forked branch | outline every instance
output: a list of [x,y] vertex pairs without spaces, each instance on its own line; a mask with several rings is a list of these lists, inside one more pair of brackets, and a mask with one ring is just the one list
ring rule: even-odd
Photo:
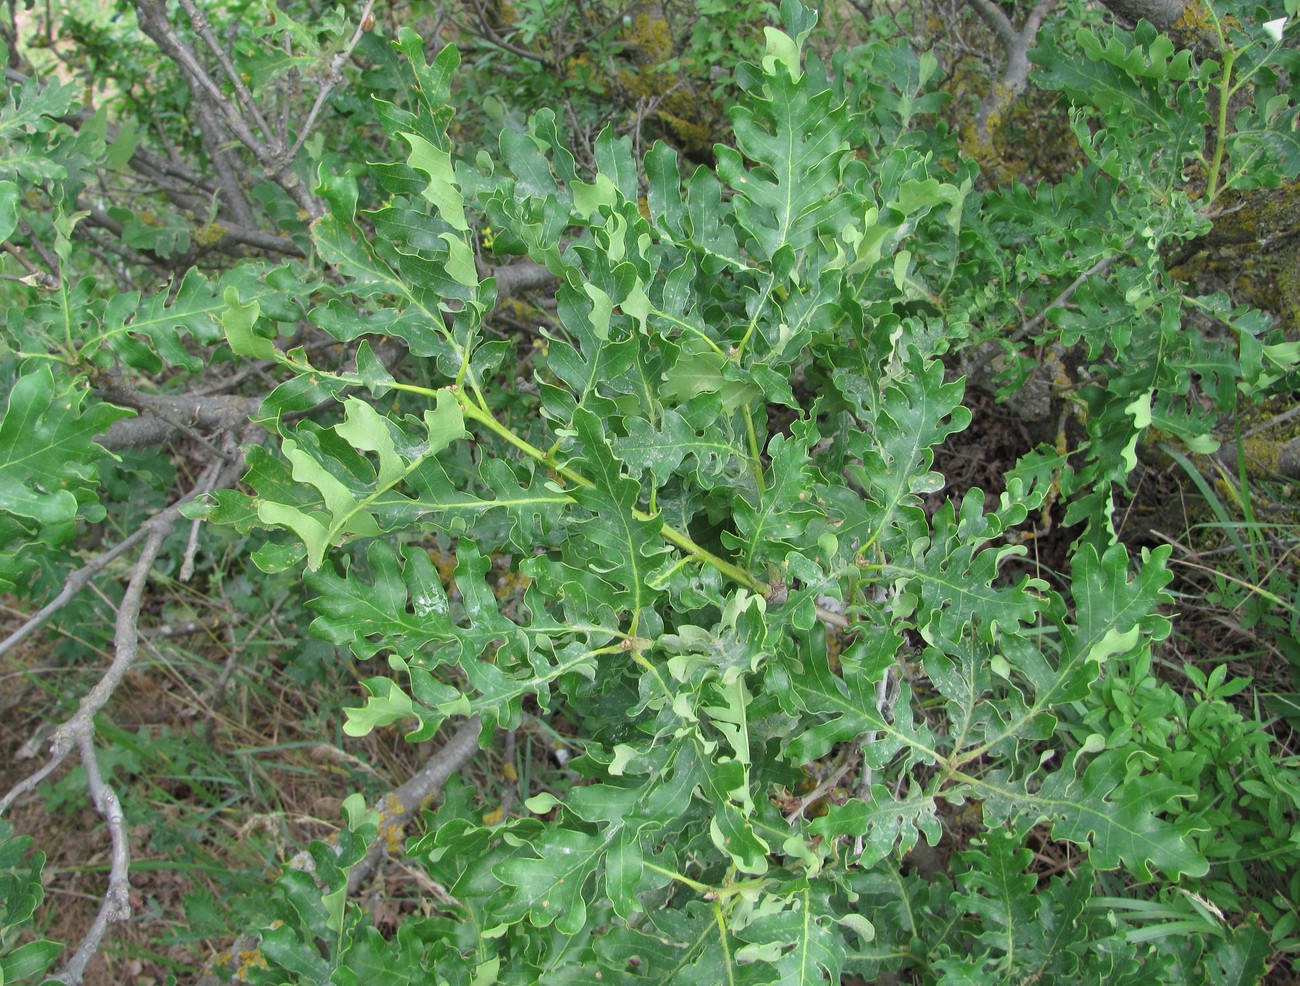
[[[130,916],[129,891],[130,853],[121,802],[102,776],[95,749],[95,716],[105,707],[138,656],[138,621],[149,576],[163,544],[180,516],[180,506],[194,496],[193,492],[143,524],[137,532],[69,577],[61,594],[0,645],[0,654],[33,632],[88,584],[92,577],[136,543],[144,542],[130,575],[115,621],[113,660],[98,682],[82,699],[76,712],[54,730],[50,754],[45,764],[0,797],[0,814],[54,772],[76,748],[86,772],[88,791],[97,811],[105,820],[112,844],[108,885],[96,917],[79,946],[55,979],[74,986],[82,981],[87,965],[98,951],[109,926]],[[242,470],[242,460],[211,465],[200,486],[233,483]]]

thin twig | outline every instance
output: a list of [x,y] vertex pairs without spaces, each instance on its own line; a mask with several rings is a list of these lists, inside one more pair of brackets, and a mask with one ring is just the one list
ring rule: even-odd
[[[225,125],[236,139],[250,150],[262,168],[311,219],[323,214],[323,204],[308,190],[294,170],[285,170],[280,161],[284,148],[279,139],[262,120],[260,113],[242,93],[238,102],[226,98],[192,48],[181,39],[168,19],[166,7],[160,0],[134,0],[141,30],[157,44],[164,54],[177,64],[198,101],[205,101],[214,109],[219,109]],[[238,107],[239,102],[249,103],[251,113],[268,140],[260,139],[240,113]],[[208,140],[214,154],[220,150],[220,141],[215,144]],[[217,45],[224,66],[230,61]],[[235,73],[237,88],[247,92]]]
[[[179,515],[179,507],[200,492],[197,488],[143,524],[137,532],[69,577],[59,598],[26,623],[0,647],[12,647],[15,639],[28,635],[110,562],[138,540],[144,541],[116,614],[113,659],[95,686],[81,699],[77,711],[54,730],[48,762],[0,797],[1,814],[20,796],[33,789],[66,759],[74,748],[79,748],[91,798],[108,825],[112,847],[109,881],[98,914],[71,958],[55,977],[69,986],[78,986],[89,962],[97,954],[109,924],[129,918],[129,849],[121,803],[102,777],[94,747],[95,717],[106,705],[134,663],[139,651],[138,621],[150,572]],[[242,461],[233,461],[214,468],[218,484],[232,483],[242,470]]]
[[[16,630],[0,644],[0,656],[10,651],[38,629],[85,588],[93,577],[148,534],[150,528],[143,526],[118,544],[97,556],[81,568],[67,576],[63,588],[57,596],[29,618]],[[179,517],[179,502],[155,516],[154,520]]]
[[[198,544],[198,538],[201,521],[197,519],[191,522],[189,536],[177,579],[181,582],[188,582],[192,578],[194,570],[194,558],[197,552]],[[213,462],[205,471],[198,488],[201,496],[213,491],[219,470],[217,465]],[[227,433],[227,442],[231,438]]]
[[113,847],[109,883],[99,912],[73,956],[55,978],[71,986],[79,985],[87,964],[97,952],[109,924],[130,917],[128,874],[130,857],[125,835],[125,822],[117,799],[100,774],[94,748],[94,717],[108,701],[135,660],[138,650],[138,619],[149,574],[172,525],[149,522],[150,529],[119,607],[115,627],[115,656],[107,671],[81,702],[77,712],[55,730],[52,748],[54,756],[61,759],[75,746],[80,748],[92,800],[108,823]]
[[1038,329],[1046,320],[1051,311],[1066,304],[1075,292],[1093,275],[1103,274],[1117,259],[1118,254],[1112,254],[1098,261],[1086,271],[1077,276],[1075,280],[1035,316],[1022,324],[1019,330],[1010,337],[1009,342],[1017,342]]
[[264,119],[256,102],[245,84],[241,74],[234,65],[224,47],[218,40],[213,33],[205,11],[201,10],[192,0],[180,0],[180,5],[186,12],[196,32],[205,43],[224,71],[232,85],[245,112],[249,114],[261,131],[266,141],[278,143],[277,136]]
[[50,272],[43,270],[30,262],[24,255],[21,249],[15,245],[6,241],[3,245],[4,250],[16,259],[28,272],[28,276],[35,277],[44,287],[52,289],[58,286],[58,281]]
[[[67,576],[63,588],[57,596],[29,618],[0,644],[0,656],[11,650],[42,626],[88,585],[92,578],[135,544],[159,528],[164,528],[168,533],[180,515],[181,507],[196,497],[200,491],[197,487],[142,524],[139,529],[118,544],[102,553],[81,568]],[[231,483],[242,468],[242,462],[228,462],[217,482]]]
[[137,622],[149,573],[165,539],[170,533],[179,514],[179,510],[160,523],[157,518],[147,523],[149,531],[133,570],[125,593],[119,605],[115,624],[114,657],[108,669],[92,689],[82,698],[77,712],[55,731],[52,746],[55,750],[72,748],[77,741],[76,734],[80,729],[93,724],[93,718],[109,700],[134,662],[138,652]]
[[12,804],[25,794],[33,790],[61,764],[69,751],[65,751],[60,755],[51,757],[43,766],[14,785],[0,800],[0,816],[4,813]]
[[[1002,341],[1009,345],[1013,345],[1037,330],[1046,320],[1052,310],[1064,306],[1076,291],[1094,275],[1104,274],[1120,255],[1116,253],[1104,257],[1078,276],[1034,317],[1022,323],[1019,329]],[[966,372],[969,377],[978,374],[1000,352],[1000,347],[994,346],[979,360],[968,365]]]
[[98,951],[110,924],[127,920],[131,915],[129,872],[130,854],[124,813],[116,793],[104,780],[96,757],[93,727],[79,731],[78,740],[82,763],[86,772],[88,791],[98,811],[105,820],[110,834],[111,846],[111,859],[108,885],[96,916],[73,956],[54,979],[75,986],[83,977],[86,966]]
[[250,129],[232,104],[210,76],[191,48],[181,40],[168,18],[165,6],[158,0],[139,0],[135,3],[139,23],[143,32],[157,43],[165,54],[181,68],[196,96],[200,98],[206,97],[215,106],[223,108],[225,121],[237,138],[250,149],[266,151],[264,145]]
[[504,40],[491,25],[483,6],[480,0],[473,0],[478,24],[480,30],[479,37],[496,47],[522,58],[533,61],[545,67],[553,69],[562,64],[560,60],[552,61],[545,56],[521,47],[512,44]]
[[366,32],[367,20],[371,18],[375,0],[366,0],[353,35],[349,41],[331,60],[328,73],[306,118],[299,129],[299,134],[291,148],[284,153],[280,165],[281,170],[293,161],[312,131],[317,118],[330,94],[343,79],[342,69]]
[[803,816],[807,809],[836,787],[840,781],[853,767],[853,760],[852,756],[846,756],[844,760],[835,770],[820,781],[813,790],[800,797],[797,806],[786,819],[792,828]]
[[1271,418],[1267,421],[1247,431],[1241,436],[1243,440],[1247,439],[1278,426],[1300,415],[1300,404]]
[[19,227],[24,236],[46,266],[50,274],[54,278],[56,285],[61,277],[61,267],[57,255],[52,251],[46,248],[26,219],[19,219]]
[[196,119],[203,134],[214,170],[219,180],[221,201],[229,208],[239,226],[252,227],[255,221],[242,184],[242,169],[238,161],[234,161],[226,141],[222,139],[221,125],[207,100],[196,98],[194,106]]

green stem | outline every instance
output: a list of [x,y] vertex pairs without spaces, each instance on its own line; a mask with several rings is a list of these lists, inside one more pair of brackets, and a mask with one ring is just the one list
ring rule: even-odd
[[734,984],[734,978],[729,944],[727,940],[727,932],[724,914],[720,903],[716,901],[713,904],[713,912],[719,932],[720,941],[724,954],[724,960],[728,984]]
[[[744,570],[701,547],[687,536],[665,523],[660,531],[663,537],[678,547],[713,567],[725,576],[759,594],[765,595],[770,591],[770,586],[756,579]],[[639,511],[633,511],[637,519],[645,520],[653,519]]]
[[1232,49],[1224,50],[1222,72],[1220,84],[1216,142],[1206,194],[1207,203],[1212,204],[1217,194],[1228,133],[1228,107],[1231,96],[1231,79],[1235,56]]
[[684,885],[702,894],[712,894],[716,893],[715,889],[707,885],[691,879],[675,871],[657,865],[648,861],[643,861],[643,866],[647,869],[656,872]]
[[[665,701],[671,702],[671,692],[659,671],[641,652],[640,646],[634,644],[630,650],[634,663],[640,665],[654,677],[663,694]],[[618,649],[622,650],[621,645]]]
[[751,467],[755,477],[760,497],[767,491],[763,476],[762,465],[753,417],[750,407],[747,403],[742,410],[745,423],[751,458]]
[[756,329],[758,320],[766,305],[775,284],[775,275],[769,274],[767,285],[761,298],[754,308],[754,313],[742,338],[733,351],[732,358],[735,363],[739,364],[746,348]]
[[459,391],[454,394],[460,404],[465,417],[486,427],[501,438],[570,481],[587,488],[593,488],[595,484],[585,477],[557,461],[547,453],[521,438],[497,420],[494,415],[472,403]]
[[[460,406],[465,417],[482,425],[527,455],[580,487],[595,488],[594,482],[574,470],[557,462],[552,456],[523,439],[498,421],[491,413],[479,407],[461,390],[454,388],[451,392]],[[739,567],[723,559],[697,544],[690,537],[663,522],[660,533],[665,539],[689,554],[713,567],[727,578],[757,593],[766,595],[770,587]],[[389,385],[394,389],[417,394],[436,399],[439,391],[415,385],[397,383]],[[655,520],[657,516],[633,508],[632,515],[639,521],[646,522]]]

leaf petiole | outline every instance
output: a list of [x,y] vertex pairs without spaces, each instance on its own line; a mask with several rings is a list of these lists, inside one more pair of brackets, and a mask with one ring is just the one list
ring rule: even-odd
[[[531,444],[501,423],[486,408],[478,406],[461,388],[445,388],[457,401],[465,418],[482,425],[519,450],[579,486],[592,489],[596,485],[589,479],[571,468],[560,463],[550,454]],[[727,578],[759,594],[766,595],[771,587],[738,566],[716,555],[694,542],[690,537],[663,522],[660,535],[677,547],[714,568]],[[417,385],[397,383],[387,385],[393,389],[436,399],[440,391]],[[656,519],[655,514],[633,509],[632,514],[638,521],[650,521]],[[338,379],[350,379],[339,374]]]
[[716,895],[720,892],[712,887],[694,880],[673,870],[660,866],[645,860],[643,864],[645,868],[663,875],[692,889],[702,894]]
[[1232,92],[1231,82],[1236,53],[1230,48],[1226,48],[1224,52],[1218,106],[1218,117],[1214,153],[1206,193],[1207,203],[1213,203],[1216,198],[1228,134],[1228,107]]

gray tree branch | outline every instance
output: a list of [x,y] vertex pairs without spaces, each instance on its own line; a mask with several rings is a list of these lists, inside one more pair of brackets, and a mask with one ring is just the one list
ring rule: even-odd
[[380,834],[363,859],[349,872],[348,891],[354,893],[369,880],[390,842],[404,838],[408,826],[424,800],[445,784],[452,774],[462,769],[480,749],[480,719],[476,716],[466,721],[424,765],[418,772],[380,801],[381,823]]
[[263,117],[257,104],[223,46],[213,33],[205,11],[200,8],[191,0],[180,0],[180,5],[186,12],[195,31],[203,41],[224,72],[235,92],[243,112],[252,119],[260,131],[270,153],[275,154],[279,151],[279,138]]
[[[160,0],[136,0],[136,8],[141,30],[157,44],[161,51],[179,67],[196,100],[221,111],[221,120],[230,133],[251,152],[265,173],[274,179],[303,211],[312,219],[323,214],[323,206],[292,170],[288,170],[280,159],[283,150],[258,111],[254,117],[255,123],[268,138],[258,137],[238,108],[246,103],[242,94],[238,102],[228,99],[190,46],[182,40],[169,20],[166,5]],[[220,142],[214,145],[209,138],[209,151],[215,156],[220,149]],[[228,60],[222,51],[220,58],[224,65]],[[240,81],[237,91],[247,92]]]
[[[356,894],[371,877],[384,854],[388,838],[403,838],[415,813],[427,797],[444,785],[452,775],[465,767],[480,748],[481,721],[476,716],[467,720],[429,759],[415,775],[380,800],[381,822],[380,834],[363,859],[349,871],[348,894]],[[196,986],[217,986],[226,980],[219,978],[214,969],[210,968],[197,980]],[[257,937],[245,935],[238,938],[230,950],[236,952],[257,947]],[[310,857],[303,851],[288,866],[306,865]]]
[[88,790],[97,809],[108,823],[112,845],[112,859],[109,882],[98,914],[73,956],[55,978],[71,986],[79,985],[87,964],[98,951],[109,924],[129,917],[129,853],[120,803],[100,774],[94,746],[94,716],[109,700],[134,662],[138,652],[137,622],[149,574],[175,518],[165,523],[148,522],[150,529],[119,607],[115,625],[114,658],[105,674],[82,700],[77,712],[55,730],[52,746],[53,755],[61,759],[75,746],[80,749],[82,763],[87,772]]
[[251,209],[241,183],[241,170],[226,146],[217,119],[207,100],[196,92],[195,107],[196,119],[204,135],[207,149],[220,183],[221,203],[233,214],[240,225],[250,227],[254,225]]
[[1030,13],[1022,27],[1016,28],[1001,7],[992,0],[967,0],[1000,40],[1006,60],[1002,73],[982,102],[976,117],[975,127],[978,140],[983,144],[990,140],[992,125],[1019,97],[1026,87],[1030,68],[1028,52],[1033,46],[1044,19],[1057,0],[1042,0]]
[[[300,127],[297,138],[291,147],[282,153],[279,168],[276,173],[291,164],[314,128],[319,115],[332,91],[343,81],[342,69],[348,60],[373,21],[373,9],[375,0],[366,0],[353,34],[349,41],[331,60],[329,70],[305,119]],[[285,121],[285,138],[287,140],[287,121]]]
[[99,443],[110,450],[147,447],[166,443],[178,430],[201,429],[208,432],[240,432],[260,405],[260,399],[223,395],[198,396],[186,395],[151,395],[123,388],[107,387],[96,390],[100,397],[112,403],[140,411],[140,417],[116,421],[103,436],[98,437]]
[[77,748],[87,775],[88,791],[97,810],[105,819],[112,844],[109,880],[98,914],[70,960],[54,978],[71,986],[81,983],[87,965],[99,949],[110,924],[129,918],[129,874],[130,856],[123,812],[116,794],[104,780],[95,754],[95,716],[108,702],[137,658],[139,637],[138,621],[150,573],[164,542],[180,516],[180,507],[201,490],[234,483],[243,469],[242,458],[236,456],[230,461],[212,464],[196,488],[169,507],[144,523],[136,533],[68,577],[61,594],[0,645],[0,654],[30,634],[89,583],[92,577],[141,539],[145,542],[132,569],[115,621],[113,660],[93,688],[83,697],[76,712],[54,730],[48,761],[0,797],[0,814],[47,777]]
[[1214,27],[1214,13],[1202,0],[1102,0],[1103,5],[1120,21],[1131,26],[1144,19],[1150,22],[1160,31],[1168,34],[1178,47],[1193,51],[1199,59],[1218,58],[1220,53],[1220,39]]

